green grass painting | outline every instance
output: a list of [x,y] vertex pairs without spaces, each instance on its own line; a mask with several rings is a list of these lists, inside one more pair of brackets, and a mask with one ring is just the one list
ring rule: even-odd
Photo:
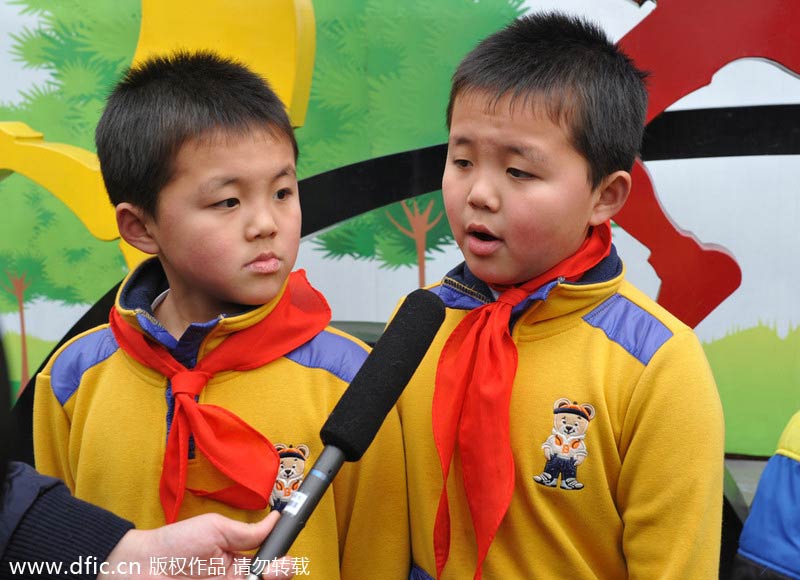
[[763,325],[741,330],[704,346],[718,385],[726,419],[726,453],[767,456],[773,454],[778,438],[789,419],[800,407],[800,384],[796,381],[800,373],[800,327],[795,328],[784,338],[780,338],[773,328]]

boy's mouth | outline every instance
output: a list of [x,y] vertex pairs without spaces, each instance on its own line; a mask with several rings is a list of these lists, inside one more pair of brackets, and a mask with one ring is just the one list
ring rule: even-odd
[[466,248],[472,255],[486,257],[490,256],[499,249],[502,240],[491,232],[486,228],[482,226],[472,226],[467,228]]
[[473,231],[468,233],[468,235],[472,236],[482,241],[494,241],[498,239],[498,238],[488,233],[479,231]]
[[499,238],[488,228],[479,224],[471,224],[466,229],[467,235],[475,238],[478,240],[485,242],[497,241]]
[[269,254],[261,254],[256,259],[245,265],[246,269],[252,272],[267,274],[276,272],[280,269],[281,261],[271,253]]

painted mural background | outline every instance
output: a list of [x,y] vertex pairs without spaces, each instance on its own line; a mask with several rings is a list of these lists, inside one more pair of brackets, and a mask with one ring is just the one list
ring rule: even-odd
[[[785,423],[800,406],[800,306],[797,299],[800,198],[796,187],[800,180],[800,125],[787,114],[786,122],[795,140],[781,148],[752,146],[743,155],[683,156],[644,161],[663,208],[678,228],[729,251],[742,270],[741,285],[696,326],[717,379],[726,414],[728,453],[769,456]],[[638,3],[628,0],[443,0],[398,3],[392,0],[313,0],[316,46],[310,97],[304,124],[296,131],[301,152],[298,176],[302,179],[385,156],[440,145],[446,141],[444,118],[450,76],[458,60],[482,37],[527,11],[557,9],[594,18],[617,40],[675,0]],[[0,121],[19,121],[44,134],[46,140],[94,151],[93,131],[108,89],[131,62],[137,45],[142,12],[140,0],[0,0]],[[0,323],[16,389],[22,388],[61,337],[84,312],[128,271],[116,242],[96,240],[64,203],[28,178],[0,169],[0,232]],[[335,320],[379,325],[388,318],[399,296],[439,278],[461,259],[446,223],[438,190],[370,212],[304,238],[297,264],[330,300]],[[800,119],[800,77],[767,59],[735,59],[718,70],[710,83],[667,107],[667,112],[736,110],[785,105]],[[655,299],[662,281],[648,261],[649,250],[619,226],[613,234],[632,281]],[[354,203],[354,193],[345,181],[326,193],[344,207]],[[761,10],[781,10],[793,0],[761,2]],[[236,1],[243,23],[250,20],[247,1]],[[0,132],[0,160],[4,137]]]

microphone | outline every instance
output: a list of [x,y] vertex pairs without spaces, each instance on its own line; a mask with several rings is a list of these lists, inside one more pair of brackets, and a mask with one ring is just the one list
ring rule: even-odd
[[372,442],[384,420],[415,372],[444,320],[445,310],[443,302],[430,291],[418,289],[408,295],[332,411],[319,433],[325,447],[299,488],[294,491],[280,518],[252,561],[248,580],[258,580],[268,563],[285,555],[300,532],[344,461],[358,461]]

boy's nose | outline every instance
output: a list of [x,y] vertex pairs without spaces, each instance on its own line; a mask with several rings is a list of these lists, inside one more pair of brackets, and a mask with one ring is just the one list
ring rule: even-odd
[[246,227],[246,235],[248,239],[268,238],[273,236],[277,231],[277,225],[270,211],[265,208],[260,208],[253,211],[248,217],[248,221]]
[[500,198],[494,184],[488,179],[484,177],[478,177],[471,185],[467,199],[467,203],[474,208],[479,209],[484,209],[490,211],[497,211],[500,206]]

